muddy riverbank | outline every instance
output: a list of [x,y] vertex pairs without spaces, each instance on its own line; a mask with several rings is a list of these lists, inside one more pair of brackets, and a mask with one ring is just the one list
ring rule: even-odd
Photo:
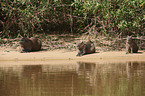
[[59,61],[60,63],[60,59],[62,62],[62,60],[77,61],[96,62],[108,61],[107,62],[128,61],[132,60],[135,61],[144,61],[145,59],[145,52],[143,51],[139,51],[138,53],[130,54],[125,54],[125,51],[117,51],[97,52],[93,54],[90,54],[79,57],[77,55],[76,57],[77,51],[71,51],[63,49],[61,50],[45,51],[34,52],[26,53],[21,53],[20,51],[8,48],[1,48],[0,51],[0,62],[5,61],[36,61],[52,61],[54,62]]

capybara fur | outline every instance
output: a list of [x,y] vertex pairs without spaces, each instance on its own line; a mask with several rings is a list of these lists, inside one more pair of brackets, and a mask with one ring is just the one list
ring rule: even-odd
[[135,41],[133,41],[132,36],[127,36],[126,45],[126,54],[131,53],[131,54],[139,52],[138,51],[138,47]]
[[42,44],[40,40],[34,37],[29,38],[25,37],[24,37],[20,40],[20,44],[23,50],[22,51],[22,52],[26,52],[37,51],[41,50],[41,48]]
[[75,56],[82,56],[86,54],[95,53],[95,46],[93,42],[89,41],[87,42],[81,42],[77,44],[78,54]]

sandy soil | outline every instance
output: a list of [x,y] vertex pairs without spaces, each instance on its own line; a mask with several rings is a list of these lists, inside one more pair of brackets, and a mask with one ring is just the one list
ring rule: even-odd
[[123,61],[121,62],[126,61],[145,61],[145,52],[143,51],[139,51],[139,53],[129,54],[125,54],[125,51],[115,51],[101,52],[97,52],[93,54],[90,54],[79,57],[77,55],[76,57],[77,51],[73,51],[63,50],[45,51],[34,52],[26,53],[20,53],[20,50],[13,49],[9,48],[0,48],[0,62],[9,61],[16,61],[14,62],[23,61],[37,61],[42,62],[47,61],[52,62],[56,61],[60,62],[61,61],[65,61],[66,63],[66,59],[68,61],[75,62],[73,61],[78,61],[95,62],[114,62]]

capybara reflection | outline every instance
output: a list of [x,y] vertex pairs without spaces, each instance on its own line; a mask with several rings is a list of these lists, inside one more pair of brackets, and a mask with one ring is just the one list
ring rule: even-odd
[[138,51],[138,47],[135,41],[133,41],[132,36],[127,36],[126,45],[126,54],[131,53],[131,54],[139,52]]
[[40,40],[34,37],[29,38],[25,37],[24,37],[20,40],[20,44],[23,50],[21,51],[24,52],[28,52],[41,50],[41,48],[42,44]]
[[87,42],[81,42],[77,44],[78,52],[79,53],[75,56],[82,56],[86,54],[95,53],[95,46],[93,42],[89,41]]

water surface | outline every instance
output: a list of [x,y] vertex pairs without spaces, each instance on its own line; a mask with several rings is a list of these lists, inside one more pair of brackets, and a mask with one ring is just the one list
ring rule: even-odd
[[44,64],[30,65],[20,65],[6,66],[0,67],[0,96],[145,96],[145,62],[138,62],[128,61],[125,63],[114,63],[110,64],[106,63],[102,64],[96,63],[82,62],[78,62],[74,64],[60,64],[55,65],[51,64],[47,64],[43,65]]

